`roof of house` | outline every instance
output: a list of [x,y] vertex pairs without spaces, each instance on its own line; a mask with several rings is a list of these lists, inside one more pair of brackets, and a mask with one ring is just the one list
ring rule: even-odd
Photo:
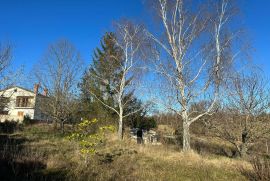
[[[20,86],[10,86],[10,87],[0,90],[0,92],[10,89],[14,88],[18,88],[32,93],[35,94],[34,91],[30,90],[31,89],[24,88]],[[43,94],[38,93],[38,96],[41,96],[48,97],[43,95]]]

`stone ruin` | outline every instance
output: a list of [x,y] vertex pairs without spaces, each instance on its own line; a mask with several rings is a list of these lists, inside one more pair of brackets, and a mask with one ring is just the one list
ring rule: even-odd
[[[142,130],[143,134],[142,135],[142,143],[145,144],[149,144],[158,145],[162,144],[160,143],[158,137],[159,139],[159,137],[156,131],[152,130],[146,131],[148,130]],[[134,128],[130,130],[130,135],[132,139],[137,140],[138,140],[137,133],[139,130],[139,128]]]

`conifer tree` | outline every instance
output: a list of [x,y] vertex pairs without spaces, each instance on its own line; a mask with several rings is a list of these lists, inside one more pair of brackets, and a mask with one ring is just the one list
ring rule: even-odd
[[[93,117],[97,117],[109,120],[115,116],[115,112],[108,108],[103,106],[98,100],[93,97],[93,94],[98,98],[110,106],[115,108],[116,104],[115,96],[117,93],[117,87],[121,85],[120,78],[122,75],[123,53],[121,49],[116,45],[115,40],[116,38],[113,32],[107,32],[103,37],[101,43],[101,48],[96,48],[93,56],[92,63],[89,69],[85,73],[83,77],[82,82],[80,85],[82,93],[82,100],[84,103],[86,109],[85,113],[89,114]],[[126,94],[125,100],[132,99],[133,95],[133,91],[131,90]],[[126,80],[126,85],[129,85],[132,78]],[[102,77],[102,80],[99,78]]]
[[[93,55],[92,64],[89,69],[85,73],[80,84],[81,92],[82,92],[81,96],[83,104],[83,113],[85,117],[91,118],[96,117],[104,119],[109,120],[114,117],[114,112],[100,104],[92,95],[90,92],[94,92],[97,97],[111,106],[114,107],[115,103],[114,96],[116,91],[109,85],[114,85],[118,84],[117,80],[117,76],[121,73],[120,67],[121,63],[122,53],[120,49],[115,45],[114,41],[114,34],[110,32],[104,35],[101,42],[101,48],[96,48]],[[101,81],[98,77],[103,77],[106,81]]]
[[[122,47],[117,44],[116,37],[113,33],[106,33],[101,42],[101,48],[96,48],[95,53],[94,51],[93,61],[89,69],[85,72],[84,76],[80,85],[82,93],[82,101],[84,104],[85,115],[88,115],[88,118],[98,117],[101,120],[116,120],[118,116],[118,135],[121,140],[123,136],[123,119],[132,119],[131,117],[136,115],[137,117],[139,116],[135,114],[141,114],[144,108],[143,106],[135,96],[134,94],[134,90],[131,86],[131,82],[132,82],[134,78],[131,74],[127,76],[126,61],[127,61],[126,56]],[[119,100],[121,100],[121,109],[119,104]],[[121,121],[119,121],[119,117],[121,117]]]

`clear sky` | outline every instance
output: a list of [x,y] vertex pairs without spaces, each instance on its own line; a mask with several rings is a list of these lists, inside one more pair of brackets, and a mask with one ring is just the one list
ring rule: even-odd
[[265,72],[266,72],[268,77],[270,76],[270,1],[268,0],[244,0],[241,9],[243,13],[243,19],[244,23],[247,28],[252,45],[255,49],[255,51],[252,58],[253,58],[254,63],[255,63],[262,67]]
[[[51,43],[62,38],[68,38],[78,48],[87,64],[91,62],[91,56],[94,48],[99,45],[100,39],[104,33],[112,28],[112,21],[124,18],[131,18],[140,21],[145,20],[146,16],[144,12],[146,9],[142,0],[0,0],[0,41],[10,41],[14,46],[14,60],[16,66],[24,64],[26,72],[30,71],[33,64],[40,60],[49,43]],[[244,24],[248,30],[249,36],[253,46],[256,50],[253,55],[253,59],[256,64],[261,65],[269,77],[270,71],[270,0],[243,0],[240,7],[242,11]]]

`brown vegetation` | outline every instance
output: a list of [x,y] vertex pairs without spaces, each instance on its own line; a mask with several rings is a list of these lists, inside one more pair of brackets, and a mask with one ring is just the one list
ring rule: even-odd
[[[68,141],[66,137],[57,132],[55,132],[52,125],[42,124],[36,124],[25,128],[24,131],[6,135],[1,135],[1,146],[1,173],[5,172],[10,174],[1,174],[1,180],[7,180],[19,178],[23,180],[247,180],[247,175],[241,172],[239,168],[245,169],[248,173],[252,173],[252,166],[249,162],[238,159],[231,158],[212,153],[207,152],[207,148],[202,156],[195,151],[190,153],[179,152],[177,145],[138,145],[127,137],[123,141],[119,141],[116,134],[108,135],[106,140],[102,145],[98,147],[96,155],[89,155],[89,162],[86,164],[84,159],[80,153],[78,145],[73,142]],[[211,141],[207,145],[209,146],[224,144],[212,138],[204,138]]]

